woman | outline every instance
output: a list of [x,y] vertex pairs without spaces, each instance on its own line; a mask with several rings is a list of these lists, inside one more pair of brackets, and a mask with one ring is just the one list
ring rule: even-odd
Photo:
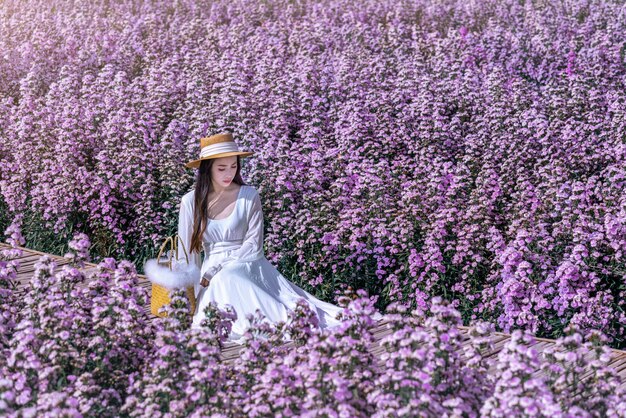
[[[294,309],[298,299],[305,298],[313,312],[317,312],[320,328],[339,325],[340,321],[335,318],[342,308],[320,300],[289,281],[265,258],[263,247],[263,212],[258,192],[254,187],[244,184],[240,174],[240,159],[254,153],[240,151],[228,132],[201,139],[200,158],[185,164],[189,168],[199,168],[195,189],[183,196],[180,209],[178,231],[180,239],[190,253],[190,263],[195,263],[200,270],[199,283],[195,285],[196,303],[192,327],[199,327],[204,315],[203,309],[213,300],[221,307],[227,304],[233,305],[238,317],[232,328],[230,340],[239,340],[249,325],[246,315],[259,309],[268,320],[275,323],[281,320],[287,320],[287,312]],[[205,253],[204,262],[200,261],[200,249]]]

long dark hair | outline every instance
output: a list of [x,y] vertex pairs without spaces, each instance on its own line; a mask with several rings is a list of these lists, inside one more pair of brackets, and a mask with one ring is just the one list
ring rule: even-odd
[[[194,221],[190,252],[200,252],[202,248],[202,237],[207,225],[208,217],[208,198],[209,194],[212,190],[212,186],[211,169],[215,159],[202,160],[197,174],[196,179],[194,198]],[[241,157],[237,155],[237,170],[233,182],[241,186],[245,185],[240,173],[241,169]]]

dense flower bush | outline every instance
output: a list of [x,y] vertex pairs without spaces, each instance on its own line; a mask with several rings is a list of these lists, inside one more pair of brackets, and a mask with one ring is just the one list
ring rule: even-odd
[[140,266],[162,237],[174,231],[180,198],[193,184],[194,174],[181,165],[197,155],[199,137],[229,128],[243,147],[257,153],[244,164],[244,179],[260,189],[265,209],[267,254],[290,278],[329,301],[340,282],[380,295],[379,306],[399,301],[426,310],[435,294],[450,300],[466,322],[472,319],[490,320],[506,331],[521,327],[542,335],[561,336],[567,324],[602,330],[616,347],[625,345],[626,154],[624,17],[621,3],[604,0],[574,1],[497,0],[479,1],[215,0],[91,2],[11,0],[0,3],[0,192],[8,215],[21,214],[28,245],[56,248],[77,231],[90,232],[94,260],[112,256],[131,260]]
[[[391,332],[380,340],[382,364],[368,348],[371,341],[375,299],[361,289],[339,296],[337,301],[343,308],[340,325],[321,332],[316,317],[303,300],[284,322],[271,324],[258,312],[248,315],[251,325],[245,334],[239,361],[225,362],[220,355],[237,314],[228,306],[223,310],[213,303],[206,308],[202,329],[190,329],[189,303],[182,290],[173,292],[170,306],[166,306],[168,317],[149,320],[145,289],[137,285],[137,275],[131,263],[107,258],[85,274],[77,265],[87,254],[74,244],[72,265],[59,267],[49,256],[41,257],[23,298],[9,284],[15,273],[12,249],[3,251],[0,261],[0,415],[11,417],[52,417],[63,416],[134,417],[321,416],[378,417],[412,416],[473,417],[481,416],[626,417],[626,394],[614,369],[609,368],[610,352],[600,332],[585,334],[574,328],[541,356],[531,345],[533,336],[518,330],[496,358],[487,356],[492,347],[493,324],[478,322],[470,328],[468,343],[459,330],[460,312],[436,296],[428,310],[410,309],[405,304],[391,303],[384,318]],[[12,227],[12,244],[22,241],[18,228]],[[73,240],[80,243],[85,237],[77,236]]]

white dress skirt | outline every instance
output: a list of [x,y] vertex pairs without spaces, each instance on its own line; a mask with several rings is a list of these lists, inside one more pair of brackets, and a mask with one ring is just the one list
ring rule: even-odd
[[[324,329],[338,325],[342,322],[335,318],[342,308],[333,304],[322,301],[286,279],[265,257],[263,250],[263,216],[260,198],[256,188],[244,184],[240,189],[234,209],[228,217],[216,220],[209,219],[203,238],[204,260],[200,262],[200,256],[197,252],[190,255],[190,262],[196,263],[201,272],[195,285],[196,301],[196,309],[193,316],[192,327],[200,327],[200,323],[204,316],[204,309],[212,300],[222,309],[227,305],[231,305],[237,314],[237,319],[233,324],[229,340],[241,343],[243,335],[250,324],[246,317],[259,309],[269,322],[288,321],[288,312],[295,309],[297,301],[303,297],[318,317],[320,328]],[[193,224],[194,190],[183,196],[179,215],[178,234],[186,249],[190,248]],[[209,286],[205,288],[199,284],[201,278],[207,271],[212,276]],[[372,318],[379,319],[383,316],[377,312]]]

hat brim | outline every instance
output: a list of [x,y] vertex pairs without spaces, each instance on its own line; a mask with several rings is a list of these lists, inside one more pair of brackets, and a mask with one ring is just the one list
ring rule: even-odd
[[198,168],[203,160],[220,158],[225,157],[232,156],[236,156],[247,157],[254,154],[254,152],[244,152],[238,151],[240,152],[229,152],[217,154],[206,157],[191,161],[185,164],[185,167],[190,168]]

